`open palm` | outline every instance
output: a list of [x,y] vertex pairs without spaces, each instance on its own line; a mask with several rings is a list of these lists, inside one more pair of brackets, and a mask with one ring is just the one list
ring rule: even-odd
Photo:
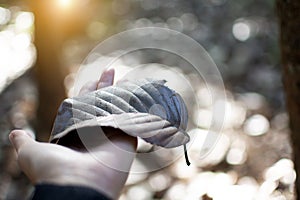
[[[22,130],[16,130],[12,131],[9,137],[17,152],[19,165],[24,172],[34,184],[45,183],[49,183],[65,185],[79,185],[93,188],[101,192],[114,199],[118,198],[128,176],[128,172],[134,159],[134,152],[136,151],[137,139],[126,134],[122,134],[121,130],[111,129],[110,142],[103,143],[96,146],[91,149],[92,153],[88,152],[77,151],[60,145],[54,144],[37,142],[28,134]],[[114,70],[108,70],[103,73],[99,81],[87,84],[80,90],[80,95],[95,90],[112,85],[114,78]],[[123,171],[119,171],[104,164],[109,162],[115,166],[122,166]],[[118,149],[122,149],[122,151],[132,153],[121,154]],[[95,158],[101,158],[101,162]]]

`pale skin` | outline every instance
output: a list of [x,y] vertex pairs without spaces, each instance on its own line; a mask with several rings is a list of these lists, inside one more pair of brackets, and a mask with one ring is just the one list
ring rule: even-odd
[[[129,171],[133,161],[137,146],[137,139],[126,134],[113,134],[110,138],[111,143],[103,143],[93,149],[93,156],[88,152],[80,152],[60,145],[40,142],[35,141],[32,137],[23,130],[13,130],[8,137],[17,151],[17,159],[20,167],[34,185],[41,183],[47,183],[59,185],[69,185],[84,186],[92,188],[104,194],[113,199],[117,199],[119,196],[128,176],[128,171]],[[105,87],[112,85],[114,80],[114,70],[112,69],[104,72],[98,81],[87,84],[81,89],[80,94],[82,94]],[[123,166],[124,172],[113,169],[103,164],[101,164],[107,162]],[[115,147],[116,146],[128,152],[132,152],[126,157],[119,155]],[[101,162],[95,159],[95,157],[101,157]]]

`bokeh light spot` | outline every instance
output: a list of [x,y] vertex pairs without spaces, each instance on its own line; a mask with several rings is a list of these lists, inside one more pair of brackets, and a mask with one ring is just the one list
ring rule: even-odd
[[265,134],[269,130],[270,126],[268,119],[262,115],[257,114],[252,116],[248,119],[247,120],[245,124],[244,129],[245,133],[251,136],[257,136]]
[[10,15],[11,17],[10,11],[7,9],[0,7],[0,25],[4,25],[5,24],[10,20]]
[[31,35],[27,33],[23,33],[16,35],[12,40],[12,44],[11,44],[15,51],[16,50],[25,50],[30,47],[31,43]]
[[249,25],[246,23],[242,22],[238,22],[234,24],[232,30],[233,34],[235,38],[241,41],[247,41],[245,40],[249,39],[251,30]]
[[16,27],[17,29],[23,31],[21,30],[25,30],[28,29],[32,27],[34,23],[34,15],[32,13],[28,12],[21,12],[16,18]]

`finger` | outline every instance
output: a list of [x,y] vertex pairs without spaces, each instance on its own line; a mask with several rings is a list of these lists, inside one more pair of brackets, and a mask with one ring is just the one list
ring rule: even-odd
[[9,138],[10,140],[17,152],[19,152],[19,149],[25,144],[29,142],[33,142],[34,140],[31,135],[26,132],[27,131],[21,130],[14,130],[10,133]]
[[99,89],[109,86],[113,85],[114,79],[115,71],[114,69],[110,69],[108,70],[103,72],[103,74],[102,74],[97,86],[97,89]]
[[91,92],[97,89],[98,81],[93,81],[86,83],[81,89],[79,93],[79,95],[83,95],[87,93]]

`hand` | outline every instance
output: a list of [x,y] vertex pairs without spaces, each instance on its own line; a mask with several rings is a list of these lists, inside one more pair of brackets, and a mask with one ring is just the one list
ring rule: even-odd
[[[121,132],[115,129],[111,129],[113,132],[109,138],[111,142],[101,144],[93,149],[93,156],[88,152],[79,152],[66,147],[55,144],[37,142],[28,134],[22,130],[15,130],[10,133],[9,137],[11,142],[17,151],[18,161],[20,167],[32,182],[34,184],[45,183],[49,183],[61,185],[76,185],[90,187],[99,191],[114,199],[118,198],[128,176],[128,172],[134,159],[134,152],[136,152],[137,143],[137,139]],[[113,84],[114,76],[114,70],[108,70],[103,73],[99,81],[85,85],[80,92],[81,94],[105,87]],[[112,163],[116,166],[121,165],[126,172],[122,172],[111,168],[103,164],[107,162]],[[115,146],[133,154],[126,154],[127,156],[120,155]],[[95,155],[101,158],[101,162],[95,159]]]

